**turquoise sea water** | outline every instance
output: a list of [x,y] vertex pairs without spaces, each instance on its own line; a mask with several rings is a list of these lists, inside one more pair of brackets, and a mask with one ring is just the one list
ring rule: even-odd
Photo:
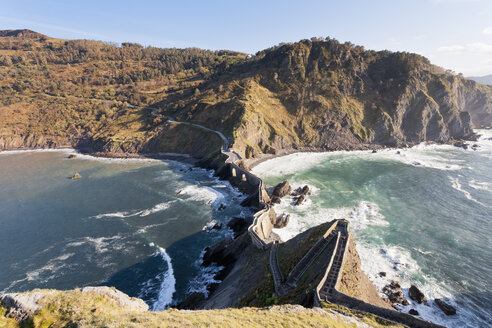
[[[228,184],[213,177],[212,172],[180,163],[149,160],[117,160],[99,159],[78,155],[76,159],[66,159],[70,151],[42,152],[0,152],[0,248],[2,252],[0,259],[0,292],[29,290],[35,288],[69,289],[89,285],[112,285],[131,295],[141,297],[155,310],[159,310],[181,299],[187,292],[204,289],[205,283],[209,283],[213,274],[200,268],[200,261],[203,248],[231,234],[226,228],[219,231],[206,232],[201,229],[212,220],[225,223],[231,216],[239,216],[243,209],[237,205],[243,197]],[[84,177],[78,180],[69,179],[76,171]],[[220,203],[227,206],[225,210],[217,211]]]
[[[410,284],[416,284],[429,299],[444,298],[458,309],[458,315],[451,317],[444,315],[431,300],[427,305],[412,304],[401,309],[406,312],[411,308],[417,309],[423,318],[452,327],[490,327],[492,323],[492,131],[481,131],[483,137],[476,143],[481,146],[475,150],[466,150],[450,146],[418,146],[411,149],[385,150],[374,154],[370,152],[299,153],[261,163],[252,170],[271,186],[286,179],[296,186],[307,184],[313,189],[313,193],[304,204],[297,208],[291,206],[291,199],[284,199],[276,209],[277,213],[287,212],[291,214],[289,225],[284,229],[274,230],[285,240],[310,227],[337,218],[347,218],[351,223],[350,227],[356,238],[357,248],[362,260],[363,269],[380,291],[390,280],[399,280],[407,293]],[[386,272],[386,277],[380,277],[379,272]]]

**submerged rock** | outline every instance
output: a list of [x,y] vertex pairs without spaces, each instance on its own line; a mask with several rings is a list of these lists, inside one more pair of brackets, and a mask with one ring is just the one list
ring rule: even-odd
[[444,301],[440,299],[435,299],[434,301],[443,312],[447,315],[455,315],[456,313],[456,308],[455,308]]
[[412,300],[416,301],[420,304],[426,301],[425,295],[414,285],[411,285],[410,289],[409,290],[409,296]]

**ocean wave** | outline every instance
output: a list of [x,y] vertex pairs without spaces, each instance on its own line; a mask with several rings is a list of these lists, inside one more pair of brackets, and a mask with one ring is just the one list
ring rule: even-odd
[[176,290],[176,280],[174,274],[174,270],[172,264],[171,259],[164,248],[158,247],[158,251],[156,254],[160,255],[167,265],[167,270],[161,273],[159,277],[161,283],[157,298],[157,299],[152,305],[151,311],[160,311],[165,310],[166,307],[171,304],[173,300],[173,296]]
[[122,237],[118,235],[110,237],[102,237],[96,238],[87,236],[82,238],[81,240],[69,242],[66,246],[69,247],[78,247],[87,244],[91,245],[95,249],[97,253],[104,253],[109,251],[109,245],[113,249],[119,250],[124,246],[114,244],[118,241],[122,239]]
[[[445,315],[433,302],[429,301],[427,305],[423,303],[421,304],[411,300],[408,294],[410,286],[414,283],[430,301],[436,298],[444,298],[453,306],[457,307],[453,294],[448,291],[452,289],[442,281],[438,281],[434,278],[424,274],[418,264],[412,256],[410,251],[401,247],[394,245],[377,245],[358,240],[356,247],[361,259],[362,269],[373,283],[380,294],[383,298],[387,297],[382,293],[383,288],[393,280],[398,281],[402,287],[405,296],[411,304],[407,306],[399,306],[399,309],[404,312],[408,312],[411,308],[416,309],[421,317],[426,320],[445,325],[449,325],[449,320]],[[386,272],[384,277],[379,274],[381,272]]]
[[351,230],[362,230],[369,226],[385,226],[390,225],[380,213],[380,209],[378,205],[374,203],[366,201],[362,201],[353,207],[325,208],[316,208],[308,207],[301,209],[287,205],[285,201],[275,208],[277,213],[288,213],[291,215],[289,223],[286,227],[279,229],[272,229],[284,242],[294,237],[298,234],[310,228],[335,219],[346,219],[350,221]]
[[165,202],[156,204],[152,208],[141,210],[132,210],[101,214],[89,217],[92,219],[112,218],[126,218],[138,216],[143,217],[163,211],[169,208],[172,204],[176,202],[176,200],[172,200]]
[[482,206],[487,207],[487,206],[482,203],[474,198],[472,196],[470,192],[469,192],[464,189],[463,188],[460,182],[459,177],[454,178],[454,177],[449,176],[449,178],[451,182],[453,188],[458,191],[464,194],[466,198]]
[[11,155],[27,153],[31,153],[50,152],[58,152],[63,153],[70,154],[74,153],[74,149],[68,148],[62,148],[58,149],[36,149],[16,150],[12,150],[0,151],[0,155]]
[[195,268],[198,270],[198,274],[194,278],[190,280],[189,285],[187,290],[187,294],[195,293],[203,293],[207,298],[209,294],[208,287],[212,284],[222,282],[214,278],[217,273],[225,267],[221,266],[218,266],[213,263],[206,267],[202,266],[205,250],[202,250],[201,254],[194,264]]
[[482,190],[490,192],[492,192],[492,183],[486,182],[480,182],[473,179],[471,179],[471,181],[467,184],[474,189],[478,190]]
[[444,170],[459,170],[463,168],[463,160],[450,159],[446,157],[447,153],[466,150],[450,145],[440,145],[434,144],[422,143],[410,148],[392,148],[379,150],[375,153],[368,151],[357,150],[353,151],[345,151],[297,153],[292,154],[267,160],[259,164],[252,169],[252,173],[262,177],[276,177],[294,174],[317,166],[328,160],[333,162],[338,160],[343,161],[353,158],[358,158],[371,161],[391,160],[415,167],[423,167]]

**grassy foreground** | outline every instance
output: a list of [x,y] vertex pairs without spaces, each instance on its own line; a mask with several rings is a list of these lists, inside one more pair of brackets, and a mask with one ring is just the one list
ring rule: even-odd
[[5,317],[7,310],[0,307],[0,327],[50,327],[54,328],[59,327],[355,327],[363,323],[373,327],[395,327],[372,317],[359,317],[339,314],[330,310],[308,309],[298,306],[287,305],[267,308],[251,308],[191,311],[170,309],[162,312],[150,312],[126,307],[104,293],[82,292],[78,289],[69,291],[56,291],[45,296],[39,303],[41,307],[33,316],[21,325],[13,319]]

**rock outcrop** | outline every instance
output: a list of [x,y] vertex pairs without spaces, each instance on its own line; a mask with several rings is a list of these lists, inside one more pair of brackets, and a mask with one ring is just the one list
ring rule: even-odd
[[[37,313],[44,305],[40,302],[53,294],[60,293],[54,290],[35,290],[35,291],[24,293],[11,293],[5,294],[0,297],[0,303],[7,311],[6,316],[15,319],[16,321],[23,322]],[[75,290],[83,294],[89,294],[95,298],[106,298],[113,302],[118,306],[127,311],[148,311],[149,307],[143,300],[130,297],[124,293],[114,288],[102,286],[103,287],[86,287]]]
[[415,285],[411,285],[410,289],[409,290],[409,296],[412,300],[416,301],[420,304],[427,301],[426,300],[425,296]]
[[441,299],[436,299],[434,300],[437,306],[447,315],[455,315],[456,313],[456,308],[455,308]]
[[389,301],[393,304],[395,305],[396,304],[409,305],[409,304],[408,300],[404,297],[403,291],[400,285],[397,281],[391,281],[390,284],[386,285],[383,289],[383,293],[388,296]]

